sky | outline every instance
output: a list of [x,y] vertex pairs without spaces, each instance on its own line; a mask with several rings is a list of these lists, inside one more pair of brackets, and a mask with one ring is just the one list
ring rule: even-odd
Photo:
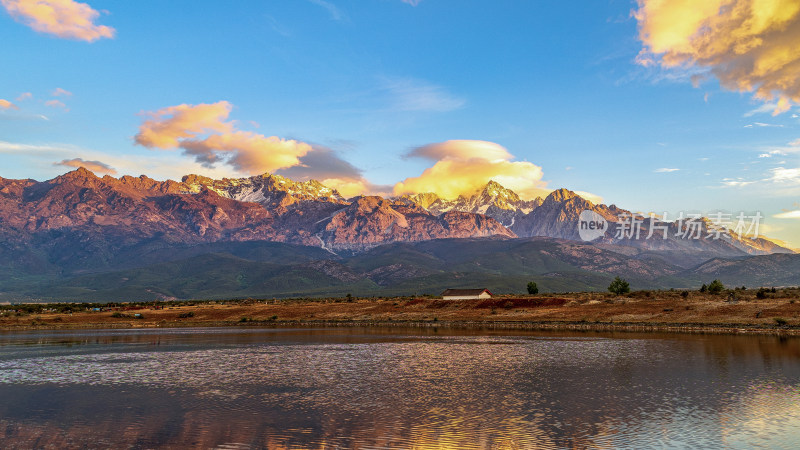
[[394,195],[432,191],[449,198],[472,191],[492,179],[530,199],[563,186],[595,200],[642,212],[667,213],[671,221],[680,213],[761,213],[761,233],[800,249],[800,49],[800,3],[796,0],[661,0],[568,2],[441,0],[320,0],[216,1],[0,0],[0,173],[1,177],[46,180],[83,165],[99,175],[146,175],[163,181],[194,173],[220,178],[275,173],[299,180],[317,179],[347,195],[368,194]]

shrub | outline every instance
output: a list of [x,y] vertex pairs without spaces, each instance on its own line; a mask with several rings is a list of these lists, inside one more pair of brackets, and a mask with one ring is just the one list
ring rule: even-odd
[[539,290],[537,284],[532,281],[527,284],[527,290],[529,295],[538,294]]
[[708,288],[706,284],[704,283],[699,290],[699,292],[704,293],[708,291]]
[[712,294],[719,294],[725,289],[724,285],[720,280],[716,279],[715,278],[708,286],[708,292]]
[[768,297],[767,296],[768,289],[766,289],[762,287],[762,288],[759,289],[756,294],[756,298],[760,299],[764,299]]
[[787,325],[787,320],[786,320],[782,318],[774,318],[775,323],[779,326],[783,326]]
[[116,312],[112,313],[111,317],[116,318],[122,318],[126,317],[125,315],[119,312]]
[[608,288],[609,291],[615,294],[620,295],[630,292],[630,286],[628,282],[624,280],[617,276],[611,283]]
[[681,297],[685,299],[688,298],[689,294],[689,292],[684,290],[684,291],[681,292]]
[[194,317],[194,313],[192,312],[185,312],[187,313],[182,313],[177,317],[182,318],[189,318]]

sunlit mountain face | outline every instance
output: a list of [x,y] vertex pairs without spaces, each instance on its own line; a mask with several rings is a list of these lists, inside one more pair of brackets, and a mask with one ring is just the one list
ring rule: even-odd
[[[3,244],[0,248],[0,265],[6,268],[3,298],[15,299],[33,296],[85,299],[91,297],[179,298],[275,294],[297,294],[341,291],[367,293],[437,290],[462,276],[503,291],[531,276],[545,277],[543,289],[603,289],[611,275],[625,272],[642,287],[692,287],[708,277],[724,278],[728,272],[755,284],[784,285],[792,278],[795,257],[790,250],[764,239],[738,235],[732,229],[718,239],[714,223],[706,217],[690,222],[655,220],[612,205],[596,204],[567,189],[556,189],[543,198],[526,200],[494,181],[471,193],[449,201],[433,193],[389,197],[361,196],[346,198],[336,190],[313,180],[300,182],[270,174],[223,180],[187,174],[181,181],[158,181],[144,176],[100,177],[82,168],[47,181],[0,179],[0,219]],[[605,228],[588,240],[582,227],[587,213],[603,222]],[[189,280],[205,279],[200,285]]]

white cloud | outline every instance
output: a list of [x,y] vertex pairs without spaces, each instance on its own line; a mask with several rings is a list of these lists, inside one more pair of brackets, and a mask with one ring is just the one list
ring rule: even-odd
[[332,19],[336,21],[345,21],[349,19],[336,5],[329,1],[325,0],[307,0],[314,4],[322,7],[327,10]]
[[668,173],[675,172],[681,170],[678,168],[659,168],[654,170],[655,173]]
[[411,78],[391,78],[383,80],[381,88],[390,95],[390,108],[395,111],[446,112],[462,108],[466,103],[464,99],[449,93],[445,88],[424,81]]
[[768,158],[779,155],[785,155],[785,153],[781,150],[771,150],[771,151],[764,153],[758,155],[759,158]]
[[741,187],[751,185],[756,183],[756,181],[748,181],[741,178],[736,179],[726,178],[722,180],[722,184],[727,187]]
[[750,117],[757,114],[763,114],[772,113],[778,106],[776,102],[769,102],[771,103],[766,103],[762,105],[743,114],[743,117]]
[[800,184],[800,168],[789,168],[779,167],[770,170],[771,174],[769,181],[777,183]]
[[776,124],[772,124],[760,122],[754,122],[754,123],[743,126],[746,128],[760,127],[761,128],[783,128],[784,126],[785,125]]
[[785,212],[773,215],[774,218],[783,219],[800,219],[800,210],[795,210],[791,211],[785,211]]

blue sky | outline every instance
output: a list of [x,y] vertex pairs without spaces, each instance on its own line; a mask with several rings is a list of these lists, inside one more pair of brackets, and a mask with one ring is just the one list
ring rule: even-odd
[[[391,193],[397,183],[416,177],[422,186],[436,174],[423,172],[435,166],[469,174],[474,161],[447,141],[494,143],[507,151],[485,165],[499,172],[507,169],[510,186],[531,193],[563,187],[600,196],[605,201],[633,210],[663,212],[762,211],[768,234],[800,248],[800,219],[800,212],[800,158],[791,143],[800,137],[800,121],[793,91],[772,91],[773,98],[754,98],[771,80],[762,78],[750,87],[731,87],[731,75],[716,71],[715,62],[698,58],[676,67],[657,59],[667,53],[691,54],[686,48],[657,41],[657,29],[647,41],[640,32],[659,11],[645,11],[648,2],[612,1],[580,2],[342,0],[208,1],[85,1],[96,13],[91,23],[113,29],[72,32],[36,24],[20,9],[27,0],[3,0],[0,14],[0,56],[0,98],[12,105],[0,110],[0,177],[44,180],[73,169],[56,163],[77,158],[102,163],[115,170],[114,176],[146,174],[159,180],[196,172],[212,176],[248,176],[266,168],[300,178],[327,178],[338,188]],[[227,101],[215,129],[200,127],[162,147],[136,138],[147,123],[163,124],[176,114],[165,109],[181,105],[212,105]],[[231,143],[222,151],[203,139],[214,134],[235,134],[254,152],[271,152],[277,143],[261,139],[275,137],[293,163],[280,164],[263,155],[255,157]],[[416,148],[434,145],[449,149],[437,158],[408,156]],[[780,98],[788,99],[790,107],[773,116]],[[183,140],[202,141],[192,154]],[[646,63],[642,49],[657,63]],[[445,168],[441,161],[459,162]],[[704,77],[693,84],[692,75]]]

